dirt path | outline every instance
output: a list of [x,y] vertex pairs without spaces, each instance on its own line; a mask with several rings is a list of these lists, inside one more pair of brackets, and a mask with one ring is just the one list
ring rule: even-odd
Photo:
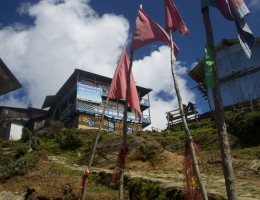
[[[158,170],[147,170],[143,171],[139,169],[131,169],[126,172],[126,176],[135,178],[136,177],[157,182],[158,182],[166,188],[171,187],[175,187],[180,190],[183,186],[183,175],[177,170],[166,170],[162,171]],[[260,183],[259,176],[252,176],[250,177],[236,177],[236,188],[238,196],[238,199],[243,200],[260,200]],[[225,182],[223,176],[210,175],[202,174],[203,181],[205,182],[208,193],[217,194],[226,197],[225,186]],[[65,158],[61,156],[49,156],[48,158],[53,162],[65,165],[70,168],[76,170],[83,170],[83,166],[79,166],[74,164],[72,165],[67,163]],[[102,168],[98,168],[94,167],[90,170],[97,173],[100,172],[112,173],[113,171],[108,169]]]

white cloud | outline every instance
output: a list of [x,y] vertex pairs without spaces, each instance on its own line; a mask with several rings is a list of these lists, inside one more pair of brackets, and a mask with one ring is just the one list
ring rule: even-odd
[[[152,124],[151,126],[162,129],[166,128],[167,121],[165,112],[173,110],[178,108],[178,101],[175,92],[173,80],[171,72],[170,57],[170,49],[166,46],[162,46],[157,51],[153,51],[150,56],[147,56],[141,60],[135,61],[133,64],[133,71],[137,84],[148,88],[152,88],[153,90],[150,94]],[[183,103],[186,104],[190,101],[195,103],[195,95],[187,86],[187,80],[183,77],[187,72],[187,67],[183,67],[181,62],[176,61],[175,65],[177,76],[177,80],[180,91],[182,98]],[[161,98],[157,98],[156,94],[162,90],[169,93],[175,97],[170,101],[163,101]]]
[[3,96],[0,97],[1,106],[13,107],[24,108],[28,106],[30,102],[28,98],[26,96],[18,98],[19,93],[17,89],[16,91],[11,92],[9,95]]
[[67,0],[62,3],[63,1],[43,0],[37,4],[33,5],[26,4],[20,11],[20,13],[26,13],[35,18],[34,25],[28,27],[21,24],[17,24],[11,27],[3,27],[0,31],[0,53],[1,57],[18,79],[24,86],[33,105],[40,108],[46,95],[55,94],[61,86],[73,72],[75,68],[81,68],[84,70],[89,71],[103,75],[108,75],[112,77],[114,68],[117,64],[118,57],[120,56],[122,48],[126,43],[128,35],[129,25],[128,21],[121,16],[116,16],[112,14],[107,14],[100,17],[89,7],[86,0]]
[[[129,23],[123,16],[117,16],[113,14],[107,14],[100,16],[88,5],[89,0],[43,0],[38,3],[33,5],[27,4],[22,4],[18,10],[20,14],[27,14],[35,19],[34,24],[30,26],[26,26],[22,24],[18,24],[0,29],[0,56],[22,84],[27,95],[21,98],[17,98],[17,93],[13,92],[8,95],[0,98],[1,105],[25,107],[30,103],[35,107],[41,107],[46,95],[50,95],[55,94],[76,68],[78,68],[102,75],[112,77],[123,47],[127,44],[128,39]],[[177,108],[178,103],[175,94],[170,68],[170,52],[168,47],[162,46],[158,51],[154,51],[148,56],[142,59],[134,62],[133,70],[137,84],[144,87],[152,88],[153,91],[150,96],[151,104],[151,108],[152,126],[159,128],[165,128],[166,124],[165,112]],[[186,72],[187,68],[182,66],[182,63],[178,62],[176,64],[178,76],[178,81],[184,103],[195,100],[194,95],[186,86],[186,81],[183,76]],[[162,90],[169,93],[174,96],[173,100],[165,102],[161,99],[156,98],[156,94]]]

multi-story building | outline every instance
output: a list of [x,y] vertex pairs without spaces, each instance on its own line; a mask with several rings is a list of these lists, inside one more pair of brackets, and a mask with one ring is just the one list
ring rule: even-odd
[[[255,46],[250,59],[247,58],[240,44],[238,39],[223,39],[219,44],[215,46],[216,56],[216,62],[218,70],[218,74],[220,85],[220,91],[224,108],[225,107],[228,107],[241,104],[246,104],[249,102],[257,103],[260,98],[260,39],[259,36],[256,40]],[[214,100],[213,95],[212,88],[207,88],[205,81],[204,62],[203,59],[189,72],[189,76],[199,84],[198,87],[199,91],[208,99],[211,110],[214,110]]]
[[[51,120],[58,120],[64,123],[66,127],[72,127],[86,129],[90,128],[94,129],[99,127],[100,120],[107,97],[107,95],[112,79],[107,77],[77,69],[73,73],[60,89],[55,96],[47,96],[43,104],[42,108],[46,108],[49,107],[49,116]],[[138,121],[137,115],[134,109],[128,108],[128,116],[127,114],[128,128],[129,132],[141,130],[151,124],[149,94],[153,90],[137,86],[138,95],[139,95],[142,118],[141,122]],[[121,131],[123,128],[124,100],[109,100],[108,105],[105,111],[105,117],[102,128],[111,131]]]

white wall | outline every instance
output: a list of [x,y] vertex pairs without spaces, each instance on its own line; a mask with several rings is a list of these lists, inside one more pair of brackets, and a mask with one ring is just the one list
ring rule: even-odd
[[21,139],[23,126],[24,125],[12,124],[11,125],[9,139],[10,140],[17,140]]

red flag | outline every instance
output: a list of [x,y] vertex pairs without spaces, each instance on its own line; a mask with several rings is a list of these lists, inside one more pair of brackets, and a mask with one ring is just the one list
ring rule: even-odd
[[[126,82],[127,78],[127,74],[129,69],[130,62],[125,49],[123,49],[118,65],[111,83],[108,95],[108,98],[115,99],[126,99],[126,92],[127,86]],[[134,108],[137,112],[139,120],[140,122],[141,120],[141,115],[140,104],[136,87],[134,79],[132,72],[131,71],[130,78],[130,86],[128,103],[129,107]]]
[[[142,8],[140,8],[138,12],[138,15],[136,21],[134,32],[130,49],[130,52],[134,52],[133,51],[155,41],[162,41],[166,43],[167,45],[171,46],[170,39],[166,32],[162,29],[163,28],[149,18],[149,16],[144,12]],[[179,50],[177,46],[173,43],[175,56],[177,57],[178,52]]]
[[170,30],[174,32],[178,30],[181,36],[182,35],[187,35],[189,32],[181,16],[178,11],[178,10],[172,0],[165,0],[165,9],[166,27],[166,31],[169,32],[170,32]]

